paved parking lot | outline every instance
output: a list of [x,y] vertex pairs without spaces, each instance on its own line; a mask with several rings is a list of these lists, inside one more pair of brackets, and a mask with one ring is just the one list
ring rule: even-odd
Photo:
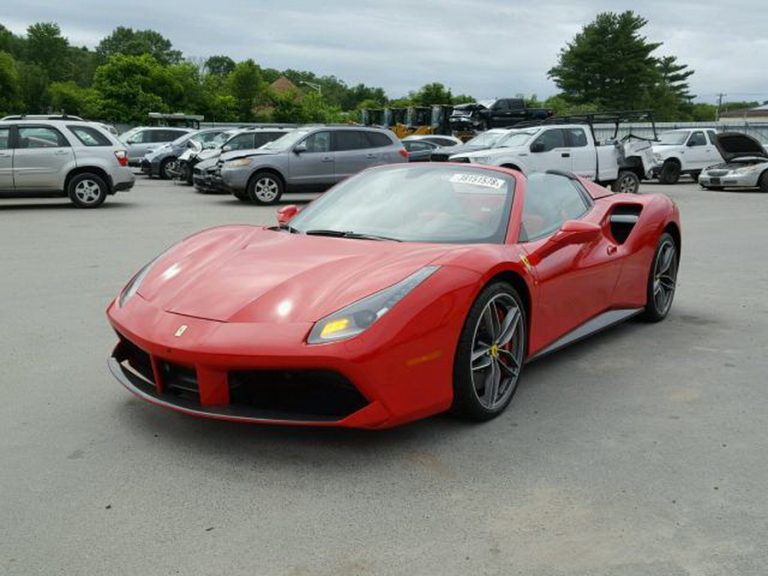
[[16,575],[186,574],[205,575],[523,574],[529,576],[704,576],[763,575],[768,564],[768,361],[766,357],[768,268],[765,255],[768,196],[757,193],[706,193],[693,184],[643,185],[642,191],[664,191],[680,203],[684,229],[680,286],[670,317],[660,325],[626,324],[528,367],[511,408],[491,423],[471,426],[444,415],[391,431],[371,432],[258,427],[192,419],[136,401],[109,374],[105,363],[114,341],[103,310],[133,272],[167,246],[202,227],[230,223],[273,223],[275,209],[246,206],[230,197],[198,195],[186,187],[140,178],[134,191],[113,197],[98,211],[75,210],[64,200],[0,200],[0,358],[3,398],[0,413],[0,574]]

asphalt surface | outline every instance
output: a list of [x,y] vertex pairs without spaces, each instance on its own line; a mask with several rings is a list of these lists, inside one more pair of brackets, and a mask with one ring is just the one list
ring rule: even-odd
[[135,189],[112,198],[98,211],[76,210],[64,200],[0,200],[0,368],[0,575],[344,575],[521,574],[533,576],[667,576],[764,575],[768,564],[768,393],[766,259],[768,196],[757,193],[707,192],[690,183],[671,186],[643,184],[642,190],[669,193],[681,206],[684,242],[677,298],[668,319],[657,326],[631,322],[528,366],[512,406],[493,422],[474,426],[444,415],[385,432],[276,428],[203,421],[165,411],[132,398],[109,374],[105,362],[116,340],[103,315],[108,302],[141,265],[182,237],[207,226],[231,223],[273,223],[274,209],[244,205],[230,197],[198,195],[186,187],[140,178]]

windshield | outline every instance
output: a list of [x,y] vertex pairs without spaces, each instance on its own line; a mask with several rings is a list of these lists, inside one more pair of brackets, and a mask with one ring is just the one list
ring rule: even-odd
[[515,184],[515,177],[500,172],[466,166],[405,166],[370,169],[343,182],[311,204],[289,223],[298,232],[339,232],[383,237],[402,241],[440,243],[503,243],[506,237]]
[[311,131],[304,129],[296,129],[275,140],[264,145],[261,148],[266,150],[281,151],[289,149],[291,147]]
[[495,143],[494,147],[513,147],[525,145],[530,138],[537,134],[539,130],[528,130],[524,131],[520,130],[515,130],[504,135]]
[[218,148],[222,146],[234,135],[241,131],[226,131],[217,135],[214,139],[209,142],[207,147]]
[[664,145],[682,145],[686,140],[688,136],[688,132],[669,131],[660,134],[658,143]]
[[500,131],[488,130],[490,131],[482,132],[467,142],[465,143],[470,146],[474,146],[491,147],[503,136],[508,133],[505,131]]

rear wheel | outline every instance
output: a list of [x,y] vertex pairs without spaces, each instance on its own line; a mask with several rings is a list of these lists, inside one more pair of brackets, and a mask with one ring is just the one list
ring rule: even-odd
[[516,391],[523,365],[527,339],[527,328],[524,306],[516,290],[507,282],[496,282],[486,287],[480,294],[468,314],[459,342],[454,363],[454,397],[452,411],[460,416],[481,421],[489,420],[499,415],[507,407]]
[[673,160],[666,160],[662,166],[659,176],[659,182],[666,184],[675,184],[679,180],[681,169],[681,167],[679,163]]
[[765,171],[761,176],[758,182],[759,188],[761,192],[768,193],[768,171]]
[[267,172],[257,172],[251,179],[248,186],[248,196],[252,202],[262,205],[271,205],[277,203],[280,199],[283,193],[283,184],[281,179],[273,173]]
[[644,313],[644,318],[651,322],[658,322],[666,317],[671,307],[675,292],[678,267],[678,254],[677,247],[670,233],[664,233],[659,239],[649,273],[647,284],[647,302]]
[[640,185],[640,179],[634,172],[628,171],[621,171],[618,176],[617,180],[612,183],[611,188],[614,192],[621,193],[631,193],[635,194],[638,193]]
[[108,193],[108,187],[104,180],[96,174],[88,173],[83,173],[75,176],[70,180],[67,191],[70,199],[74,205],[80,208],[95,208],[101,205],[105,200]]

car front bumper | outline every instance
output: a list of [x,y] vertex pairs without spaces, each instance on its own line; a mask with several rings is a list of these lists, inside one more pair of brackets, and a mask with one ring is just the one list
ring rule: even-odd
[[734,174],[732,171],[724,174],[717,173],[714,175],[706,172],[702,172],[699,177],[698,183],[704,187],[736,187],[753,188],[758,186],[758,182],[759,172],[747,174]]
[[[242,422],[364,428],[386,428],[448,410],[452,402],[453,356],[463,322],[463,312],[455,310],[448,323],[427,330],[422,322],[393,327],[397,322],[387,323],[388,328],[378,325],[352,339],[320,345],[308,345],[305,341],[313,323],[266,324],[217,322],[165,312],[136,294],[123,308],[114,301],[106,311],[119,340],[109,360],[110,371],[128,390],[145,401],[195,416]],[[428,303],[428,311],[445,310],[447,300],[440,298]],[[414,331],[403,345],[402,332]]]

